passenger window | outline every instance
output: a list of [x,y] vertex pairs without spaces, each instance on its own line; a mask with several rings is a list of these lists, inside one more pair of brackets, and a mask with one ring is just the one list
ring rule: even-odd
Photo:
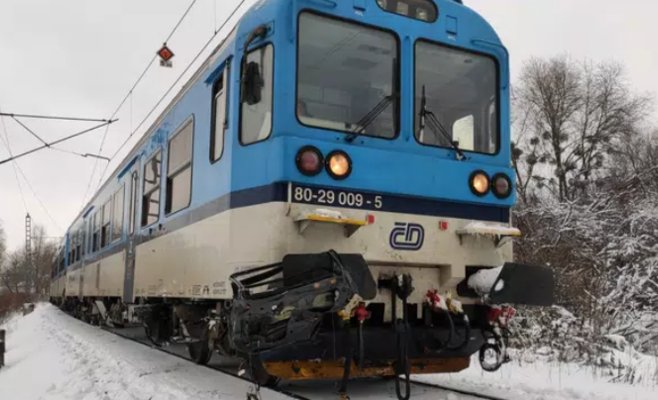
[[136,204],[137,194],[138,176],[137,172],[133,172],[131,179],[130,205],[129,222],[129,232],[131,236],[134,233],[135,221]]
[[113,212],[112,235],[112,241],[116,241],[120,239],[123,230],[124,208],[124,204],[125,186],[122,185],[121,189],[114,194],[113,199]]
[[181,210],[188,207],[191,200],[192,166],[191,162],[192,158],[193,146],[194,121],[191,117],[184,125],[173,137],[169,142],[167,172],[166,198],[165,205],[165,213],[168,214]]
[[[242,101],[241,110],[241,130],[240,139],[242,144],[245,145],[261,141],[266,139],[270,136],[272,124],[273,74],[273,46],[271,44],[252,51],[247,56],[243,67],[252,70],[249,72],[258,72],[257,77],[250,82],[252,87],[257,85],[260,92],[260,99],[255,99],[259,101]],[[243,100],[246,93],[242,93]]]
[[210,160],[214,162],[220,159],[223,152],[225,132],[228,124],[227,114],[228,116],[227,105],[228,84],[230,75],[227,67],[220,75],[214,85],[213,90],[213,111],[212,128],[210,150],[211,148]]
[[472,151],[475,149],[474,142],[475,131],[474,126],[474,118],[471,114],[455,121],[452,128],[452,135],[453,141],[457,141],[459,148],[463,150]]
[[111,209],[111,198],[103,205],[102,210],[102,216],[101,239],[101,248],[106,247],[110,242]]
[[71,233],[70,236],[69,247],[70,245],[69,258],[69,264],[71,264],[75,263],[76,259],[76,253],[77,237],[77,233]]
[[93,229],[92,248],[92,252],[97,252],[100,248],[100,217],[98,212],[96,212],[93,217]]
[[161,174],[161,153],[159,150],[144,166],[143,175],[144,177],[142,201],[142,207],[141,226],[147,226],[159,221],[160,186]]
[[76,248],[76,261],[80,261],[81,259],[84,240],[84,230],[82,229],[77,233]]

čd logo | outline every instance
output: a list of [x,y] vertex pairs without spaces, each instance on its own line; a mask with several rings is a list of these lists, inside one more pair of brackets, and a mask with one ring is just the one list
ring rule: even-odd
[[400,250],[407,250],[414,251],[418,250],[423,246],[424,238],[424,229],[422,225],[411,223],[403,223],[397,222],[390,234],[389,241],[392,248]]

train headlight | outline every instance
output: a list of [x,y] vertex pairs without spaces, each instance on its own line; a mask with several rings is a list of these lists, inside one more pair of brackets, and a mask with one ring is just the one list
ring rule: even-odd
[[307,176],[314,176],[320,173],[322,169],[323,163],[323,157],[321,152],[316,147],[312,146],[305,146],[300,149],[297,154],[296,159],[296,164],[299,171],[303,174]]
[[499,173],[494,176],[492,182],[492,190],[495,196],[502,199],[510,196],[512,191],[512,183],[509,177],[505,174]]
[[471,174],[470,179],[470,186],[471,190],[475,195],[480,196],[485,196],[488,192],[490,188],[490,181],[488,175],[483,171],[476,171]]
[[352,168],[352,163],[350,158],[347,153],[340,150],[335,150],[330,153],[327,157],[326,162],[326,167],[327,171],[334,179],[341,180],[346,178],[350,175]]

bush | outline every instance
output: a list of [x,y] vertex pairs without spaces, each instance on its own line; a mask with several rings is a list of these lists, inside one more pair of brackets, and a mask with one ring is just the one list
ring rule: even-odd
[[19,311],[24,303],[32,301],[32,297],[30,294],[20,293],[4,293],[0,295],[0,323],[8,316],[14,312]]

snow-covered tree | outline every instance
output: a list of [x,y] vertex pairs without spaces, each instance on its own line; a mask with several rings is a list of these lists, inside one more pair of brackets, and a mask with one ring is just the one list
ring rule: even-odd
[[617,371],[615,378],[631,381],[645,379],[647,374],[639,374],[636,365],[642,361],[642,353],[658,356],[658,147],[655,142],[658,133],[649,128],[646,117],[651,98],[633,92],[624,78],[622,65],[612,63],[577,63],[567,57],[549,59],[534,59],[526,64],[514,92],[513,121],[515,140],[512,150],[514,167],[518,173],[517,192],[521,201],[514,214],[515,222],[524,233],[524,237],[515,247],[516,259],[522,262],[548,265],[554,270],[557,281],[557,304],[552,308],[536,310],[522,309],[515,323],[517,334],[511,345],[564,361],[583,362]]
[[647,114],[651,101],[649,96],[634,94],[626,80],[623,67],[616,63],[605,63],[577,62],[565,56],[546,59],[532,59],[523,67],[519,81],[515,88],[513,100],[514,112],[515,144],[513,149],[514,165],[517,170],[519,194],[522,200],[528,201],[529,189],[533,188],[546,190],[560,201],[573,200],[584,190],[589,182],[601,176],[610,153],[616,151],[620,144],[626,142],[637,134]]

